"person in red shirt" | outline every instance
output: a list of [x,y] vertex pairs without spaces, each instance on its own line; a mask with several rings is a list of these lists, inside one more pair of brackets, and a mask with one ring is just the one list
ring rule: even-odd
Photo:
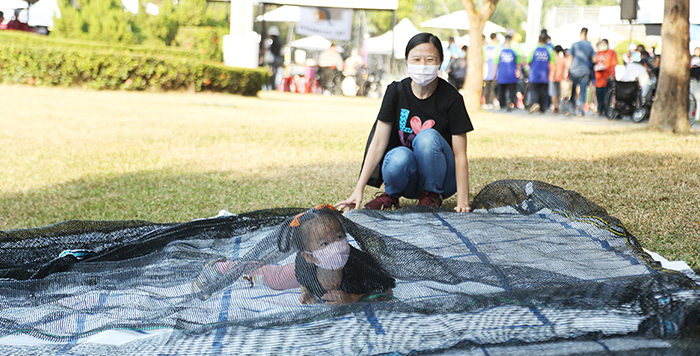
[[549,90],[553,106],[552,114],[556,114],[559,112],[560,98],[562,93],[561,88],[561,82],[565,79],[568,72],[566,56],[565,50],[560,46],[558,45],[553,48],[556,54],[555,70],[554,71],[553,79],[550,83],[550,87]]
[[28,24],[20,21],[19,18],[21,10],[19,9],[15,9],[14,11],[14,15],[11,21],[8,22],[6,28],[8,30],[30,31],[29,30]]
[[597,44],[598,50],[597,54],[598,62],[594,67],[595,75],[596,96],[598,105],[596,116],[604,115],[606,104],[605,100],[609,86],[608,80],[615,80],[615,67],[618,63],[617,55],[615,51],[609,48],[607,39],[603,39]]

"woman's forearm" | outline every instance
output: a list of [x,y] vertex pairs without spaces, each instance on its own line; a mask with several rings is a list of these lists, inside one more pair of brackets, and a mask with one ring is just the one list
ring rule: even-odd
[[455,168],[457,192],[457,208],[462,207],[469,209],[469,174],[467,152],[467,143],[466,134],[458,135],[453,136],[453,148],[455,159]]
[[368,182],[375,168],[379,164],[388,145],[391,127],[392,125],[378,120],[374,135],[368,149],[362,169],[355,188],[356,191],[364,189]]

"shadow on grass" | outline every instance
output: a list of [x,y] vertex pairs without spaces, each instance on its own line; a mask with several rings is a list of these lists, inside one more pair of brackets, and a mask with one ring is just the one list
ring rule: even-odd
[[[269,168],[256,175],[243,172],[222,172],[188,173],[185,168],[138,172],[115,176],[95,176],[21,193],[4,193],[0,195],[0,230],[42,226],[70,219],[89,220],[128,220],[135,219],[159,222],[178,222],[216,215],[221,208],[235,213],[277,207],[308,207],[323,203],[334,203],[347,197],[352,191],[359,173],[359,162],[355,164],[326,164]],[[596,160],[559,160],[535,158],[477,159],[470,160],[471,198],[487,184],[499,179],[535,179],[578,192],[620,219],[643,244],[671,259],[682,259],[696,268],[700,265],[700,160],[686,155],[632,154]],[[455,207],[456,197],[445,200],[445,208]],[[375,191],[368,188],[368,195]]]
[[[356,177],[346,174],[340,175],[336,172],[356,171],[357,167],[349,167],[345,165],[314,165],[301,167],[270,168],[257,175],[244,172],[214,172],[192,173],[182,169],[171,169],[135,172],[122,175],[102,176],[96,175],[60,184],[19,193],[0,193],[0,230],[35,227],[72,219],[87,220],[127,220],[134,219],[158,222],[179,222],[216,215],[222,208],[235,213],[268,208],[298,206],[304,207],[332,201],[329,197],[334,191],[346,193]],[[330,178],[337,176],[345,177],[344,181]]]

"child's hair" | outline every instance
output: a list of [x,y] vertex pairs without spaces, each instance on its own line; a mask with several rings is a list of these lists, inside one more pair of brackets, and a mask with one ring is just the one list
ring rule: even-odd
[[294,248],[301,251],[306,249],[304,235],[302,231],[302,226],[308,222],[323,217],[331,218],[344,231],[345,231],[338,215],[338,213],[333,206],[327,204],[323,204],[296,215],[282,226],[282,230],[278,238],[278,247],[280,252],[287,252]]

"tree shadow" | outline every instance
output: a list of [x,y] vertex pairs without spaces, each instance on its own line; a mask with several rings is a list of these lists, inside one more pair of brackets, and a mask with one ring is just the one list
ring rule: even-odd
[[[121,175],[93,176],[33,190],[0,194],[0,230],[36,227],[72,219],[85,220],[144,220],[156,222],[179,222],[216,215],[221,208],[236,213],[278,207],[308,207],[323,203],[335,203],[350,196],[359,174],[360,162],[352,163],[277,166],[263,169],[258,174],[230,171],[195,173],[179,168],[135,172]],[[692,266],[698,267],[700,252],[700,160],[690,155],[634,153],[593,160],[577,160],[534,158],[479,158],[470,160],[470,174],[471,198],[488,183],[503,179],[534,179],[575,191],[607,210],[609,214],[618,218],[643,243],[670,259],[683,259]],[[444,208],[451,209],[456,205],[455,196],[445,200]],[[401,199],[402,206],[410,206],[415,201]],[[366,197],[374,192],[373,188],[367,188]]]

